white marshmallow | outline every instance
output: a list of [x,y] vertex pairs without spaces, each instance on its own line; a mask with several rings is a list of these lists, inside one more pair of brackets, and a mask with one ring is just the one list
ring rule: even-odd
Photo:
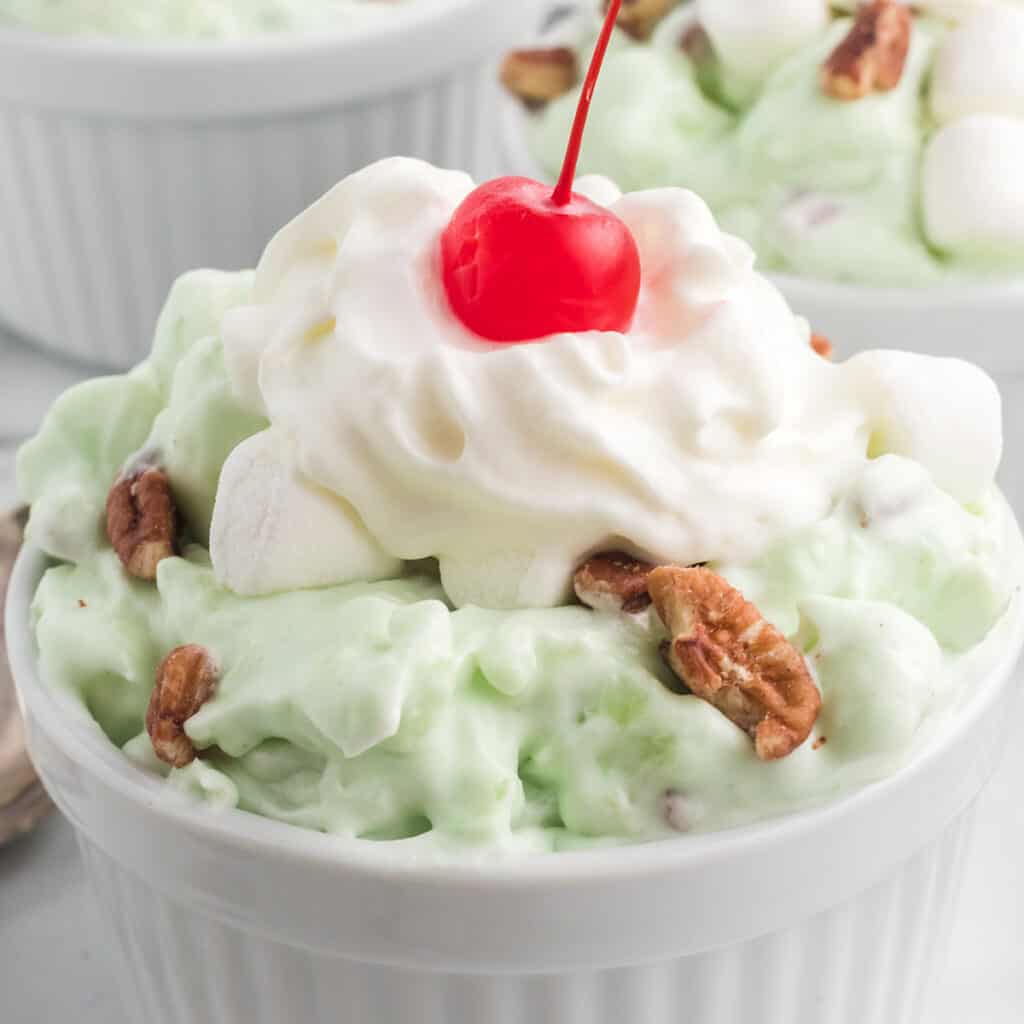
[[272,428],[246,440],[231,453],[222,470],[213,517],[210,550],[217,581],[239,594],[250,596],[356,581],[393,578],[402,574],[402,562],[386,554],[370,535],[350,504],[305,480],[294,468],[285,438]]
[[240,306],[227,311],[221,323],[221,335],[223,344],[225,365],[229,375],[233,395],[247,410],[266,417],[267,413],[258,384],[259,364],[271,332],[270,318],[262,306]]
[[934,246],[954,253],[997,254],[1005,250],[1020,250],[1024,245],[1024,147],[1024,121],[995,114],[975,114],[952,122],[938,132],[926,148],[922,176],[922,197],[925,232]]
[[862,353],[847,362],[848,371],[859,376],[864,403],[867,408],[876,450],[912,458],[926,468],[935,484],[965,506],[980,502],[990,489],[1002,456],[1002,420],[1000,395],[991,377],[972,364],[958,359],[919,356],[911,353],[885,350]]
[[824,31],[829,21],[829,6],[826,0],[757,0],[696,0],[698,18],[710,37],[716,52],[727,68],[740,78],[751,81],[762,81],[781,61]]
[[993,7],[975,13],[966,23],[950,32],[944,40],[936,56],[931,87],[931,108],[940,124],[972,113],[986,113],[1024,116],[1024,31],[1024,9]]

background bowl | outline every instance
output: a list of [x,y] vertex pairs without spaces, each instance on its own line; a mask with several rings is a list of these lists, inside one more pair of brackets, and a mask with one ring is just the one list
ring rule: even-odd
[[1006,623],[1004,655],[977,684],[954,726],[897,775],[828,806],[747,828],[629,847],[509,860],[416,861],[402,845],[329,837],[238,812],[199,807],[133,766],[106,739],[79,703],[39,681],[30,624],[30,600],[47,560],[30,547],[19,557],[6,610],[10,655],[37,766],[54,799],[76,827],[90,885],[110,933],[132,1017],[160,1024],[278,1024],[287,1019],[328,1020],[340,1013],[355,1024],[624,1024],[678,1024],[682,1020],[719,1024],[913,1024],[949,926],[976,797],[996,765],[1012,719],[1012,671],[1024,639],[1024,604],[1018,596]]
[[794,309],[809,320],[813,328],[834,340],[840,357],[867,349],[898,348],[931,355],[958,357],[976,363],[998,378],[1024,373],[1024,280],[1006,283],[973,284],[928,288],[885,288],[800,278],[784,274],[769,274]]
[[[883,287],[846,283],[768,272],[767,276],[780,288],[795,312],[807,318],[814,330],[827,336],[835,343],[839,359],[869,349],[896,348],[938,356],[954,356],[972,361],[1001,379],[1024,374],[1024,279],[930,287]],[[506,95],[501,104],[503,158],[514,173],[545,180],[549,178],[533,157],[526,143],[524,125],[529,115],[518,101]]]
[[123,369],[148,354],[157,313],[175,276],[199,265],[235,269],[253,265],[273,233],[346,174],[384,156],[402,154],[490,175],[496,147],[496,57],[532,33],[544,0],[435,0],[414,4],[395,21],[347,31],[276,35],[234,42],[139,42],[0,30],[0,323],[78,360]]

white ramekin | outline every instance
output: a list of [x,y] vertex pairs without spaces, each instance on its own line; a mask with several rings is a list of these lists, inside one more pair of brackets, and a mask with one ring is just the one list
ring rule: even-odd
[[954,356],[974,362],[998,377],[1024,373],[1024,282],[958,285],[939,288],[888,288],[813,280],[781,274],[769,275],[786,297],[793,309],[809,320],[814,329],[832,338],[841,356],[868,349],[894,347],[931,355]]
[[994,769],[1011,720],[1012,673],[1024,635],[1024,611],[1015,604],[1013,635],[999,664],[978,685],[954,728],[896,776],[823,808],[735,831],[610,850],[568,853],[510,862],[441,865],[411,862],[393,846],[327,837],[245,814],[198,806],[130,765],[74,700],[39,681],[29,619],[30,598],[47,561],[38,550],[25,549],[15,570],[6,614],[10,654],[37,766],[49,790],[76,828],[92,888],[111,935],[133,1019],[160,1024],[276,1024],[288,1020],[344,1020],[359,1024],[752,1024],[913,1024],[928,990],[954,903],[974,800]]
[[424,0],[393,21],[357,30],[274,36],[251,41],[216,43],[137,43],[0,29],[0,323],[79,360],[122,369],[147,355],[157,313],[175,276],[188,269],[205,265],[234,269],[252,266],[274,232],[349,172],[384,156],[403,154],[488,176],[496,163],[496,60],[503,51],[533,33],[543,0]]
[[[840,357],[876,348],[897,348],[925,354],[967,358],[1001,379],[1024,374],[1024,281],[962,284],[939,287],[883,287],[842,283],[771,273],[767,274],[785,295],[794,311],[808,319],[814,330],[831,338]],[[530,116],[518,101],[506,96],[501,101],[503,161],[517,173],[542,179],[547,176],[530,153],[525,140],[525,118]]]

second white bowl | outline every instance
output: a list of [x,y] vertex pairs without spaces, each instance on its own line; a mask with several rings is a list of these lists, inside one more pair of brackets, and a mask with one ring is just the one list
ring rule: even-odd
[[941,288],[886,288],[806,279],[783,274],[769,274],[795,311],[808,319],[814,329],[834,340],[841,356],[868,349],[896,347],[925,354],[965,358],[999,377],[1024,371],[1024,282],[961,285]]
[[[998,377],[1005,391],[1008,377],[1024,373],[1024,279],[930,287],[880,287],[800,277],[781,273],[766,274],[784,294],[791,307],[810,322],[812,329],[831,338],[841,359],[860,351],[881,348],[897,348],[930,355],[959,357],[975,363]],[[529,116],[519,102],[505,95],[502,100],[502,139],[504,162],[516,173],[544,180],[548,177],[532,156],[525,141],[525,118]]]
[[81,361],[124,369],[148,353],[156,316],[174,277],[200,265],[235,269],[254,265],[271,234],[348,173],[386,155],[410,155],[487,176],[494,162],[497,88],[494,62],[500,53],[530,35],[544,0],[424,0],[391,22],[358,30],[274,36],[231,43],[138,43],[0,29],[0,324]]

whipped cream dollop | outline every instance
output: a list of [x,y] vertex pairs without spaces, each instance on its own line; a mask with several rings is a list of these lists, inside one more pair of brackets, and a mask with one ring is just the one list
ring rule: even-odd
[[[227,368],[236,398],[271,422],[269,432],[238,447],[224,465],[214,510],[210,553],[219,580],[243,594],[394,575],[396,562],[435,558],[450,602],[495,607],[552,606],[568,599],[573,569],[589,553],[614,546],[665,562],[747,561],[801,527],[825,517],[866,460],[888,451],[915,459],[958,501],[969,504],[987,494],[1000,458],[999,394],[984,373],[962,362],[876,351],[834,366],[811,350],[807,323],[795,317],[774,287],[754,271],[749,246],[720,231],[706,205],[690,191],[669,189],[622,195],[605,179],[581,179],[578,189],[609,205],[633,230],[644,278],[637,315],[630,332],[565,334],[515,346],[492,343],[470,334],[449,308],[439,275],[438,236],[474,183],[467,176],[406,159],[390,159],[350,176],[277,235],[257,270],[253,303],[228,312],[222,327]],[[296,561],[298,547],[321,555]]]

